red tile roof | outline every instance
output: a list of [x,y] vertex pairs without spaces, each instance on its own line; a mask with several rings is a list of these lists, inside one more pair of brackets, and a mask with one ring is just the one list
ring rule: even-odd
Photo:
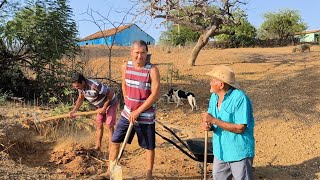
[[83,41],[95,39],[106,37],[114,35],[119,32],[124,30],[132,26],[134,24],[129,24],[131,25],[126,25],[115,28],[109,29],[110,30],[99,31],[84,38],[79,41]]

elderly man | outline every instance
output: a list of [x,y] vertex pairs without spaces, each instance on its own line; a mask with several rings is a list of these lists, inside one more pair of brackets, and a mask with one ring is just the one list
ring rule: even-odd
[[252,167],[255,147],[254,132],[254,121],[252,104],[249,98],[240,88],[238,83],[235,78],[235,73],[229,66],[216,66],[206,74],[212,77],[210,84],[210,92],[212,93],[209,104],[208,112],[202,113],[202,128],[205,130],[213,130],[213,150],[214,154],[213,171],[213,179],[218,180],[231,180],[232,178],[236,180],[249,180],[253,179],[253,169]]

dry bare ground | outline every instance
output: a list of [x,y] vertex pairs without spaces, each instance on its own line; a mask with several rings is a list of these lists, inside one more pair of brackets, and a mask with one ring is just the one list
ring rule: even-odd
[[[195,67],[187,67],[186,62],[191,49],[172,49],[172,53],[166,53],[161,47],[153,47],[149,50],[152,55],[152,62],[159,65],[163,86],[161,90],[163,94],[169,87],[166,81],[170,75],[168,68],[164,63],[172,63],[174,70],[172,82],[172,87],[182,89],[195,93],[200,110],[191,113],[187,103],[176,109],[174,104],[169,104],[159,101],[157,119],[174,130],[183,140],[205,136],[200,127],[200,112],[206,110],[210,95],[209,90],[209,78],[203,74],[218,64],[228,64],[233,66],[242,87],[251,98],[254,106],[256,125],[255,129],[256,149],[256,156],[254,160],[255,172],[255,179],[320,179],[320,136],[319,132],[320,124],[320,63],[319,59],[320,47],[312,45],[310,53],[291,53],[292,47],[274,48],[255,48],[221,49],[204,50],[200,54]],[[103,162],[108,153],[106,142],[102,148],[103,154],[91,154],[87,150],[94,142],[94,133],[78,136],[72,139],[65,137],[63,141],[46,141],[33,130],[22,127],[19,122],[30,117],[27,113],[34,110],[26,108],[5,106],[0,108],[0,178],[7,179],[32,178],[37,179],[90,179],[91,176],[106,170],[106,163]],[[178,150],[171,144],[157,136],[157,145],[154,171],[155,179],[201,179],[196,161],[189,158]],[[127,146],[121,162],[125,179],[143,179],[144,175],[145,152],[140,149],[135,138],[133,143]],[[90,65],[96,67],[106,66],[99,73],[100,77],[108,75],[107,58],[103,46],[85,47],[90,53]],[[116,47],[112,59],[112,79],[120,80],[119,70],[122,63],[128,59],[129,49],[121,47]],[[175,141],[164,129],[157,125],[157,131]]]

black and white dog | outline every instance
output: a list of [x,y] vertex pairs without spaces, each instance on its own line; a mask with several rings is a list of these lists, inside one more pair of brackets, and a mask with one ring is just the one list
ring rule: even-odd
[[161,99],[164,99],[162,100],[166,99],[167,103],[167,104],[175,102],[173,98],[173,94],[171,93],[172,94],[168,93],[167,94],[163,94]]
[[177,103],[177,108],[181,103],[182,105],[182,99],[187,99],[191,107],[191,111],[196,110],[198,110],[198,105],[197,107],[196,102],[195,96],[194,94],[190,92],[186,92],[181,90],[177,90],[171,89],[170,90],[167,94],[168,98],[167,100],[168,104],[172,98],[174,102]]

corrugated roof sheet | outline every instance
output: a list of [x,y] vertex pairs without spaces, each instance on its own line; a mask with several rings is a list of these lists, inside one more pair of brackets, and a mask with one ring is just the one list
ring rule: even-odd
[[320,32],[320,30],[308,30],[310,31],[305,31],[297,33],[296,34],[296,35],[307,34],[315,33]]
[[106,37],[114,35],[119,32],[124,30],[132,26],[134,24],[129,24],[131,25],[126,25],[118,27],[119,28],[114,28],[102,31],[99,31],[84,38],[79,41],[83,41],[95,39]]

